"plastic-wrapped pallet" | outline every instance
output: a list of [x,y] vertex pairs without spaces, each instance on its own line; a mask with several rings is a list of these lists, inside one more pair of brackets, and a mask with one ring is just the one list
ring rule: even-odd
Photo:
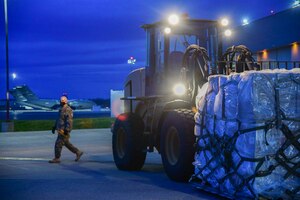
[[206,115],[205,120],[206,128],[210,134],[213,134],[214,132],[214,122],[215,124],[214,117],[214,110],[215,98],[219,90],[219,76],[210,76],[208,82],[208,87],[206,95]]
[[[214,111],[216,118],[216,134],[220,137],[221,137],[225,134],[229,136],[231,136],[237,131],[238,125],[236,121],[238,112],[237,108],[238,85],[240,77],[239,74],[235,74],[237,75],[227,76],[220,76],[219,79],[219,91],[216,97],[214,107]],[[228,120],[223,120],[226,119]]]
[[[291,169],[295,164],[288,164],[290,163],[300,163],[299,149],[297,150],[295,145],[296,141],[292,142],[291,139],[299,138],[300,123],[291,119],[300,119],[300,71],[296,72],[296,70],[291,71],[283,70],[275,70],[276,78],[276,87],[278,99],[278,106],[275,108],[281,108],[276,112],[280,112],[281,117],[284,128],[279,129],[275,128],[270,129],[266,134],[265,138],[263,138],[261,133],[261,138],[257,138],[256,142],[259,142],[256,148],[256,156],[265,156],[277,154],[277,157],[268,156],[261,169],[266,171],[270,166],[274,166],[279,162],[285,163],[288,160],[287,166],[280,165],[273,170],[271,174],[265,177],[259,177],[255,179],[254,186],[255,190],[259,193],[278,198],[281,197],[288,198],[285,193],[287,190],[294,191],[298,187],[300,182],[299,178],[289,173]],[[299,173],[299,166],[298,169],[293,169]],[[298,144],[299,146],[299,139]]]
[[300,157],[299,153],[300,111],[300,69],[292,70],[271,70],[247,72],[225,76],[214,76],[209,82],[205,97],[199,98],[198,111],[195,116],[195,134],[198,139],[198,148],[195,157],[195,177],[202,180],[201,188],[207,188],[207,184],[216,192],[235,198],[240,196],[254,198],[261,196],[273,198],[287,198],[299,197],[300,193],[299,182],[299,166]]
[[[257,142],[264,144],[259,138],[264,138],[265,133],[263,129],[254,130],[259,126],[264,126],[265,121],[272,121],[275,117],[275,74],[270,71],[257,72],[246,72],[241,74],[241,80],[238,86],[238,119],[240,123],[240,129],[245,130],[253,128],[253,131],[248,131],[238,136],[235,145],[236,149],[233,153],[233,157],[235,166],[236,168],[239,164],[243,166],[238,167],[237,173],[244,178],[239,180],[240,181],[250,178],[255,173],[256,163],[250,160],[245,160],[257,158],[256,149],[261,145],[257,145]],[[252,187],[248,187],[244,192],[250,196],[251,194]],[[266,155],[260,155],[260,157],[264,157]]]
[[[195,133],[203,135],[202,139],[198,141],[198,145],[203,147],[205,144],[210,143],[209,139],[209,135],[214,133],[214,108],[215,98],[218,92],[219,87],[218,86],[219,77],[217,76],[210,76],[208,82],[208,86],[204,96],[200,98],[198,105],[198,109],[199,109],[198,115],[195,115],[195,119],[196,123],[195,128]],[[208,151],[201,152],[200,154],[196,155],[196,159],[195,157],[196,162],[194,164],[200,166],[198,167],[203,169],[202,173],[207,174],[211,173],[210,169],[209,168],[205,168],[206,165],[216,165],[216,162],[212,161],[214,162],[207,163],[208,160],[212,159],[213,153],[214,152]],[[200,129],[199,124],[205,125],[206,129]]]

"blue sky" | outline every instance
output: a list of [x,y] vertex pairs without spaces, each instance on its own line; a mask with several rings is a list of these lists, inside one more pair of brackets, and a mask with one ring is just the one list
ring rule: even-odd
[[[131,55],[137,59],[136,68],[145,66],[146,53],[145,49],[146,43],[144,31],[139,27],[144,24],[155,22],[174,12],[181,13],[188,13],[191,18],[196,18],[217,20],[224,16],[228,17],[233,22],[233,26],[241,24],[242,18],[247,17],[251,21],[269,15],[271,11],[278,12],[288,8],[292,4],[293,0],[255,0],[251,1],[231,0],[189,0],[185,1],[181,0],[100,0],[8,0],[10,73],[16,72],[18,77],[10,82],[10,88],[19,85],[26,84],[42,98],[57,98],[63,93],[68,93],[70,98],[109,98],[109,89],[118,90],[122,89],[125,78],[132,68],[127,64],[127,60]],[[0,99],[5,99],[5,34],[3,0],[0,0]]]

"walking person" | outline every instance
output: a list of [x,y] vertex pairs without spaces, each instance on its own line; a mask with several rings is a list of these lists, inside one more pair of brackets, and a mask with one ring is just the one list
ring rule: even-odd
[[70,140],[70,133],[72,129],[73,123],[73,112],[70,106],[67,104],[68,100],[66,96],[61,96],[60,101],[60,106],[58,119],[56,121],[55,125],[52,129],[52,133],[54,134],[56,129],[58,134],[57,139],[55,143],[55,158],[51,160],[49,160],[49,163],[60,163],[60,159],[61,155],[62,147],[65,146],[72,152],[77,155],[76,156],[75,161],[79,161],[80,158],[83,154],[84,153],[70,143],[69,138]]

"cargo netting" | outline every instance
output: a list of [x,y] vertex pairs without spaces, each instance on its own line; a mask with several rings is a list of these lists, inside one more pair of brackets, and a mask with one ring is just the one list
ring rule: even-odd
[[300,69],[286,70],[274,70],[251,71],[233,74],[228,76],[220,75],[211,76],[208,81],[205,94],[197,98],[197,107],[198,111],[195,116],[195,134],[197,138],[195,159],[194,163],[195,171],[190,181],[195,187],[235,199],[300,199],[300,82]]

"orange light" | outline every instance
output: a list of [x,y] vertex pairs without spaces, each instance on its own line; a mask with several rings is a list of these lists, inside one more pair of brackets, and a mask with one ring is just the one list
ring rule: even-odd
[[267,50],[263,50],[262,54],[262,58],[263,60],[267,60],[268,58],[268,54]]
[[293,59],[298,57],[299,55],[299,44],[297,42],[295,42],[293,43],[292,44],[291,50],[292,56]]

